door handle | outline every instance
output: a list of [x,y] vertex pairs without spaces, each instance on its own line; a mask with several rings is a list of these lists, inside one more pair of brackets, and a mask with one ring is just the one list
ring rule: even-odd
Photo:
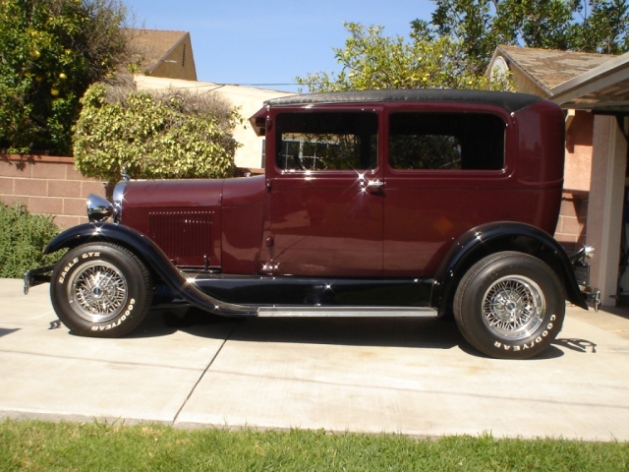
[[378,189],[382,188],[384,186],[384,182],[379,180],[375,180],[371,181],[367,181],[366,183],[366,186],[367,188]]
[[384,182],[380,180],[368,180],[364,179],[360,181],[360,187],[363,192],[369,191],[373,193],[377,193],[381,192],[384,186]]

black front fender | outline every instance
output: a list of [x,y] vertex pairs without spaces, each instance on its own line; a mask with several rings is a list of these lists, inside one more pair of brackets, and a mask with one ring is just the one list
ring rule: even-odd
[[514,222],[497,222],[481,225],[470,230],[453,243],[438,269],[433,287],[431,304],[438,309],[441,314],[446,312],[456,289],[458,282],[467,269],[476,262],[487,255],[499,251],[512,250],[524,252],[538,257],[548,264],[554,270],[564,286],[566,297],[570,302],[584,309],[588,309],[586,296],[580,291],[569,256],[564,249],[553,237],[536,227],[526,224]]
[[256,316],[256,308],[224,302],[208,295],[199,290],[193,280],[186,278],[172,263],[161,249],[148,237],[126,226],[110,223],[97,222],[80,225],[66,230],[53,239],[43,253],[50,254],[64,248],[72,248],[85,244],[103,242],[108,242],[121,245],[132,251],[139,258],[162,280],[178,295],[195,307],[221,315],[230,316]]
[[154,246],[158,251],[162,252],[152,241],[142,234],[127,227],[110,223],[96,222],[75,226],[64,231],[55,237],[48,245],[44,251],[44,254],[50,254],[62,249],[66,248],[70,249],[86,243],[104,241],[116,243],[121,243],[131,248],[135,247],[140,248]]

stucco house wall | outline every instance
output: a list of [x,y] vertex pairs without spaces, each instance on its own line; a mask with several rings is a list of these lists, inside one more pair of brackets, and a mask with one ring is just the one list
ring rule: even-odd
[[265,101],[274,98],[291,95],[292,93],[242,86],[217,84],[206,82],[197,82],[136,75],[134,79],[138,90],[166,90],[171,88],[187,90],[192,93],[216,93],[238,108],[245,121],[234,130],[234,137],[241,145],[237,150],[235,156],[236,167],[252,169],[260,169],[262,165],[262,148],[263,138],[257,136],[247,120],[262,107]]
[[570,110],[566,119],[566,153],[565,157],[566,161],[564,176],[564,188],[569,190],[586,192],[590,190],[591,172],[593,129],[594,118],[592,114],[587,112]]
[[569,110],[566,116],[566,147],[564,177],[564,190],[560,215],[555,234],[556,239],[561,242],[570,252],[586,244],[586,228],[591,177],[592,157],[593,116],[588,112]]

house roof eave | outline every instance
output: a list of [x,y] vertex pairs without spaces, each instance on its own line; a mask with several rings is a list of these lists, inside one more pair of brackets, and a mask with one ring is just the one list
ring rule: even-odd
[[569,106],[575,108],[596,111],[629,111],[629,52],[611,60],[552,89],[550,99],[561,106]]

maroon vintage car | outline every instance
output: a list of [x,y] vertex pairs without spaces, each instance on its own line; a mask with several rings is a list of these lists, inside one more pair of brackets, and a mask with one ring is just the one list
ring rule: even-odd
[[112,203],[91,194],[87,203],[91,223],[69,229],[52,241],[45,252],[70,249],[57,265],[27,273],[26,286],[50,280],[52,303],[61,321],[75,333],[91,336],[121,336],[135,329],[157,299],[185,303],[211,313],[229,316],[389,316],[396,317],[443,316],[453,313],[460,330],[470,344],[487,355],[499,358],[528,358],[546,349],[562,328],[566,300],[587,309],[586,299],[574,268],[587,269],[585,250],[571,259],[552,236],[561,202],[564,161],[564,116],[558,106],[532,95],[471,91],[401,90],[300,95],[268,101],[250,121],[258,135],[265,137],[265,175],[221,180],[153,181],[122,181],[115,189]]

